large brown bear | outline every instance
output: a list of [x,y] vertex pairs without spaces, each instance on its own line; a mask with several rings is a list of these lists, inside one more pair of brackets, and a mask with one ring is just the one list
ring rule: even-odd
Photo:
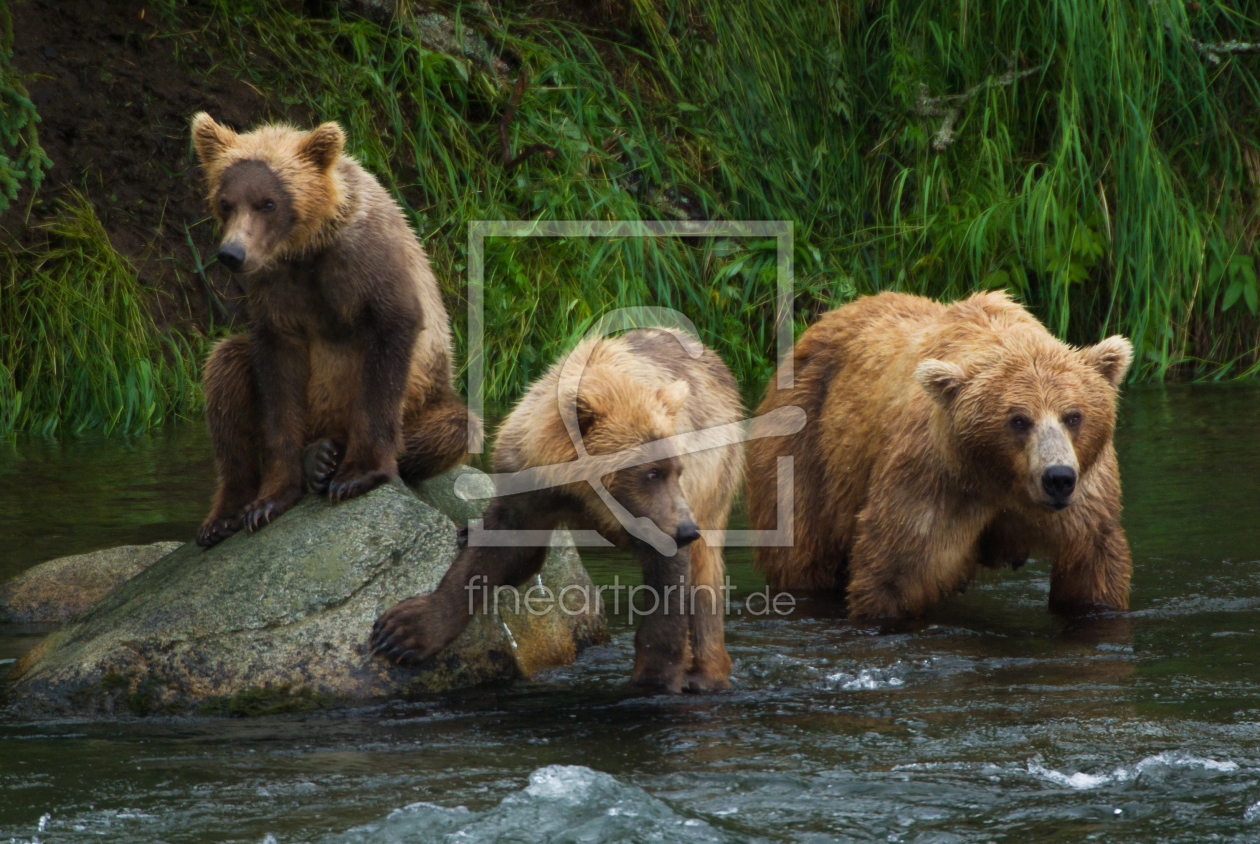
[[850,616],[857,618],[917,616],[940,599],[965,587],[979,565],[1019,567],[1033,548],[1046,551],[1053,561],[1049,602],[1053,611],[1127,607],[1131,565],[1129,550],[1120,522],[1120,481],[1112,440],[1118,387],[1133,358],[1130,342],[1116,335],[1079,351],[1056,341],[1034,317],[1002,293],[981,293],[949,306],[909,294],[883,293],[828,312],[803,334],[793,351],[794,383],[790,390],[769,389],[758,415],[783,406],[799,405],[807,415],[806,427],[796,436],[753,440],[749,450],[749,508],[753,528],[774,528],[776,457],[794,457],[794,545],[757,549],[756,562],[774,588],[846,591]]
[[309,132],[274,124],[240,135],[201,112],[192,119],[192,136],[209,188],[211,207],[223,229],[217,260],[244,277],[249,317],[249,333],[222,340],[212,352],[204,374],[206,413],[221,482],[211,512],[198,532],[198,544],[210,546],[244,527],[255,531],[289,509],[302,495],[304,454],[309,488],[338,501],[364,493],[399,474],[411,481],[442,472],[461,461],[480,434],[480,421],[471,417],[453,389],[450,326],[440,291],[424,252],[396,204],[376,180],[343,151],[344,136],[338,124],[328,122]]
[[[499,484],[484,517],[484,529],[540,531],[544,537],[559,524],[596,531],[620,547],[633,549],[643,567],[645,585],[655,590],[657,611],[646,616],[636,634],[635,683],[672,692],[726,688],[731,664],[725,648],[722,628],[724,568],[721,550],[732,498],[742,477],[741,402],[735,381],[719,357],[693,337],[671,329],[651,328],[630,331],[614,338],[585,341],[533,385],[505,422],[499,434],[493,461]],[[440,651],[463,631],[477,602],[470,600],[470,590],[521,585],[540,571],[547,547],[478,547],[475,531],[433,593],[400,602],[379,618],[370,637],[374,649],[399,662],[416,663]],[[598,477],[616,504],[628,511],[619,519],[609,504],[583,477]],[[663,447],[671,436],[697,431],[679,455]],[[580,459],[572,437],[577,436],[589,457]]]

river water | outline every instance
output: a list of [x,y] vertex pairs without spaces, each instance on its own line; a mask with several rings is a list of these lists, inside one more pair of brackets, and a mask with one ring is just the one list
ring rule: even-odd
[[[830,605],[803,602],[789,618],[733,615],[726,630],[735,665],[732,690],[707,696],[641,697],[626,689],[634,635],[625,615],[613,618],[611,643],[585,651],[576,664],[538,679],[403,703],[320,714],[233,720],[203,719],[32,723],[0,718],[0,842],[339,842],[884,841],[891,842],[1260,842],[1260,387],[1196,386],[1127,391],[1117,435],[1126,499],[1125,522],[1135,562],[1131,613],[1067,624],[1047,614],[1048,566],[1042,561],[985,578],[920,621],[889,629],[848,623]],[[212,472],[201,428],[189,425],[146,438],[0,445],[0,579],[47,558],[121,543],[191,538],[211,492]],[[595,582],[638,581],[626,558],[586,554]],[[0,660],[14,660],[48,630],[0,627]],[[744,593],[764,587],[746,553],[730,552],[731,576]]]

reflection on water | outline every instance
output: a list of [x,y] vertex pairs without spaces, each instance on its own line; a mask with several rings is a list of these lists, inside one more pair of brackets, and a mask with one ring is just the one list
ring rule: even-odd
[[147,436],[107,438],[98,434],[62,441],[23,439],[16,442],[0,440],[0,571],[0,580],[8,579],[36,562],[112,546],[192,538],[209,508],[215,485],[215,473],[207,433],[203,425],[186,423]]
[[[919,621],[888,629],[847,623],[827,604],[803,603],[792,618],[733,616],[728,623],[735,686],[721,695],[670,698],[636,696],[626,688],[634,634],[624,615],[613,621],[613,640],[539,680],[360,710],[236,721],[193,719],[98,724],[0,722],[0,840],[209,842],[650,841],[1203,842],[1260,839],[1260,388],[1233,386],[1128,391],[1117,436],[1125,488],[1125,524],[1134,552],[1133,613],[1068,623],[1046,613],[1049,570],[1043,561],[986,578]],[[40,559],[118,543],[190,537],[213,483],[203,433],[190,427],[150,440],[18,445],[0,458],[0,577]],[[639,582],[624,556],[586,554],[597,582]],[[763,587],[746,551],[730,551],[732,580],[745,591]],[[12,657],[46,631],[0,631],[0,658]]]

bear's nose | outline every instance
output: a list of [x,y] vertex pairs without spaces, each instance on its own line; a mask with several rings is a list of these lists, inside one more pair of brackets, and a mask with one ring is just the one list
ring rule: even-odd
[[217,260],[234,273],[239,273],[243,266],[246,256],[245,246],[237,242],[228,242],[221,245],[217,253]]
[[685,546],[700,538],[700,531],[697,525],[692,522],[683,522],[678,527],[675,538],[677,543],[680,547]]
[[1076,471],[1072,467],[1065,465],[1055,465],[1046,469],[1042,478],[1043,489],[1050,495],[1059,509],[1066,505],[1068,499],[1074,491],[1077,479]]

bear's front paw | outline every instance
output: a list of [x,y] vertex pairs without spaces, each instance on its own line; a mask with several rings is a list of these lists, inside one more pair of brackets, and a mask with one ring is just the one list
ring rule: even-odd
[[327,494],[331,502],[340,502],[364,494],[391,480],[391,473],[378,469],[367,470],[357,469],[343,464],[337,471],[328,485]]
[[719,691],[729,688],[730,682],[727,676],[710,675],[700,672],[688,672],[684,678],[683,690],[692,693],[701,693]]
[[344,450],[338,442],[332,439],[322,439],[310,445],[303,454],[303,476],[308,489],[317,494],[327,493],[332,480],[344,455]]
[[244,510],[242,516],[244,527],[251,533],[255,532],[269,524],[293,506],[299,496],[284,496],[282,497],[262,497],[249,504]]
[[398,603],[381,615],[374,624],[370,638],[371,651],[403,665],[415,665],[440,651],[456,638],[462,629],[461,625],[451,624],[452,620],[431,595],[412,597]]
[[198,545],[204,548],[209,548],[236,533],[243,527],[243,519],[239,516],[229,518],[211,517],[202,524],[198,531],[196,541]]

